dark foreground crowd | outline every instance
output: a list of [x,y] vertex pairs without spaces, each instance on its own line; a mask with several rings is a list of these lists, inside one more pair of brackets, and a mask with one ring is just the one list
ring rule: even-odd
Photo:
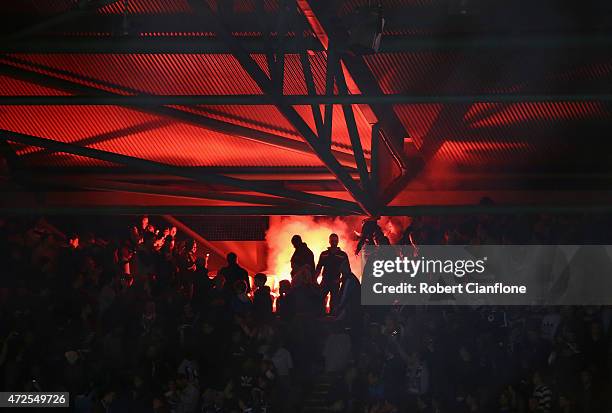
[[[361,307],[359,281],[351,271],[340,238],[330,235],[330,248],[316,258],[299,237],[293,237],[292,280],[281,283],[278,298],[272,296],[264,274],[249,274],[239,266],[239,257],[229,253],[226,265],[210,278],[207,262],[194,241],[185,239],[172,227],[157,227],[145,217],[114,240],[73,234],[66,237],[43,221],[0,219],[0,382],[3,391],[70,391],[72,410],[82,412],[171,412],[238,413],[320,411],[374,413],[552,412],[571,413],[612,412],[612,389],[610,375],[612,366],[611,309],[606,307],[428,307]],[[611,218],[603,216],[458,216],[414,218],[400,242],[407,244],[547,244],[610,243]],[[365,223],[360,244],[385,244],[389,241],[373,222]],[[322,380],[330,385],[323,394],[313,391]],[[331,313],[326,315],[324,295],[331,295]],[[318,397],[316,411],[310,402]]]

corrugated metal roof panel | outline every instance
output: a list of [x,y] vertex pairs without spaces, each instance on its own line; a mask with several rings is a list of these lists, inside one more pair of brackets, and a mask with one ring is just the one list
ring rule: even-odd
[[322,163],[315,155],[286,150],[193,126],[169,121],[166,119],[128,109],[111,106],[88,107],[84,106],[55,106],[51,107],[29,106],[10,106],[0,112],[0,122],[7,130],[68,142],[86,145],[94,148],[181,166],[204,166],[321,167]]
[[[2,8],[8,12],[16,13],[54,14],[74,8],[78,5],[79,0],[8,0],[2,2]],[[166,14],[192,12],[188,0],[129,0],[128,5],[128,13],[135,14]],[[429,6],[440,2],[440,0],[385,0],[385,9],[394,9],[402,7],[419,6]],[[233,13],[248,13],[256,10],[256,0],[234,0],[233,5]],[[111,4],[98,9],[99,14],[122,14],[125,9],[124,0],[117,0]],[[340,8],[341,14],[349,13],[358,6],[367,5],[368,0],[350,0],[344,2]],[[273,13],[279,9],[279,0],[264,0],[264,11]],[[216,12],[218,0],[204,0]]]
[[218,120],[262,131],[272,133],[297,140],[302,140],[298,133],[294,129],[290,123],[285,119],[275,106],[269,105],[200,105],[196,106],[177,106],[179,109]]
[[152,94],[186,95],[195,94],[260,94],[261,90],[242,68],[236,59],[230,54],[131,54],[112,55],[108,54],[81,54],[77,55],[65,54],[21,54],[12,56],[26,62],[44,66],[54,70],[66,71],[82,77],[86,77],[99,81]]
[[[48,15],[63,12],[77,7],[80,0],[4,0],[1,5],[3,10],[8,13],[33,14]],[[189,0],[129,0],[128,5],[128,13],[133,14],[172,14],[188,12],[193,12],[189,4]],[[247,13],[255,11],[257,0],[234,0],[232,3],[232,9],[234,13]],[[124,0],[117,0],[108,5],[98,9],[98,14],[123,14],[125,9],[125,4]],[[279,0],[263,0],[264,11],[268,13],[279,11]],[[211,9],[216,12],[218,0],[198,0],[201,1],[206,1]],[[420,2],[429,0],[413,0]]]
[[[67,72],[79,77],[123,88],[127,88],[146,93],[183,95],[196,94],[261,94],[261,90],[256,83],[244,70],[231,54],[65,54],[11,54],[10,58],[23,62],[23,65],[34,64],[50,70]],[[307,94],[307,90],[300,58],[298,54],[287,54],[285,58],[285,68],[283,88],[285,94]],[[317,94],[325,94],[326,58],[322,51],[309,56],[310,66]],[[268,77],[269,70],[265,54],[252,54],[251,56]]]
[[52,153],[48,153],[43,156],[31,156],[32,154],[39,153],[45,150],[39,147],[31,146],[9,141],[14,151],[21,157],[20,161],[27,167],[50,166],[57,167],[117,167],[118,165],[113,163],[85,157],[78,156],[61,152]]
[[394,110],[401,122],[408,132],[408,134],[413,140],[417,148],[421,148],[424,139],[431,129],[433,124],[438,117],[442,108],[442,104],[416,104],[414,105],[395,105]]
[[[179,107],[184,110],[219,120],[278,135],[297,140],[303,140],[301,136],[278,110],[275,106],[266,105],[258,106],[230,105],[202,105],[194,107]],[[351,153],[352,147],[341,106],[336,105],[333,110],[332,137],[332,145],[335,149]],[[359,117],[355,117],[364,150],[369,155],[371,143],[370,136],[372,127]],[[298,105],[293,107],[314,132],[316,129],[310,106]]]
[[593,122],[612,121],[612,107],[601,102],[526,102],[511,104],[501,104],[481,103],[453,108],[449,111],[449,106],[427,104],[413,105],[395,105],[395,111],[418,147],[428,153],[432,160],[454,161],[465,165],[517,163],[525,163],[534,154],[550,154],[552,149],[563,141],[567,141],[568,136],[563,135],[567,129],[583,124],[585,134]]
[[[128,13],[135,14],[170,14],[188,12],[193,12],[187,0],[130,0],[128,4]],[[256,0],[237,0],[232,2],[234,13],[244,13],[256,11]],[[107,6],[99,9],[98,12],[102,14],[120,14],[124,12],[125,8],[123,1],[119,1]],[[277,11],[279,6],[278,0],[264,0],[264,11],[268,12]],[[217,0],[205,0],[213,11],[217,11]]]
[[[62,168],[67,167],[86,167],[90,168],[99,167],[116,167],[116,164],[96,159],[89,158],[66,153],[59,152],[59,153],[48,154],[43,157],[39,157],[25,160],[25,165],[29,167],[49,167],[49,166]],[[38,148],[34,148],[35,151]]]
[[441,160],[458,164],[476,166],[478,165],[495,164],[499,166],[506,163],[515,163],[518,161],[522,163],[529,162],[532,157],[536,156],[536,148],[532,145],[526,142],[496,142],[492,140],[486,142],[476,140],[472,141],[468,140],[464,141],[448,140],[443,143],[430,161],[432,163]]
[[327,67],[327,58],[325,52],[317,52],[309,56],[309,60],[312,72],[315,85],[316,93],[319,94],[325,94],[326,75]]
[[[283,93],[289,95],[304,95],[308,93],[305,81],[303,68],[300,60],[300,56],[296,54],[286,54],[284,62],[284,74]],[[316,70],[311,67],[311,70]]]
[[112,131],[118,131],[151,122],[158,121],[158,117],[123,108],[107,106],[4,106],[0,112],[0,122],[5,129],[26,134],[45,137],[66,142],[77,142],[97,136],[103,136]]
[[127,12],[131,14],[167,14],[191,12],[192,11],[187,0],[131,0],[127,2],[121,1],[117,1],[107,6],[98,9],[98,13],[103,14],[121,14],[125,12],[125,6],[127,3]]
[[35,63],[26,59],[22,59],[21,55],[14,55],[9,61],[0,56],[0,62],[4,64],[36,73],[47,75],[72,82],[78,85],[83,85],[122,95],[128,95],[133,93],[125,91],[125,89],[112,84],[106,83],[90,77],[74,74],[70,72],[55,68],[49,65]]
[[599,93],[612,91],[612,59],[609,55],[591,51],[579,51],[539,50],[517,48],[515,49],[452,51],[426,51],[395,53],[381,53],[364,56],[365,61],[377,80],[383,93],[409,93],[427,95],[446,93],[452,94],[507,93],[574,93],[578,91],[585,93]]
[[[225,94],[260,93],[252,79],[244,72],[232,56],[226,55],[218,59],[213,55],[48,55],[19,55],[20,60],[47,68],[56,76],[61,72],[61,77],[89,85],[124,94],[126,90],[133,90],[156,94]],[[271,132],[295,139],[302,139],[299,135],[274,106],[202,106],[182,109],[263,131]],[[301,63],[298,55],[288,55],[285,79],[285,90],[296,93],[306,93]],[[332,143],[335,149],[343,150],[349,152],[352,148],[341,107],[335,105],[332,133]],[[310,57],[313,76],[318,93],[324,93],[325,73],[325,59],[321,53]],[[370,149],[370,126],[361,116],[356,116],[357,125],[366,155]],[[315,126],[309,106],[296,106],[296,109],[314,131]],[[268,72],[267,62],[264,55],[253,55],[264,72]],[[227,58],[235,67],[227,67],[223,72],[215,70],[223,65]],[[76,79],[70,75],[75,74]]]
[[[299,54],[286,54],[285,59],[284,86],[284,93],[289,95],[294,94],[307,94],[307,87],[305,82],[304,73]],[[327,62],[326,52],[314,52],[308,54],[308,59],[312,75],[316,93],[324,96],[325,93]],[[337,93],[337,88],[334,84],[334,92]]]
[[172,124],[161,128],[132,135],[128,137],[94,145],[99,149],[132,155],[138,157],[181,166],[227,166],[231,167],[248,166],[260,166],[265,167],[284,166],[307,167],[323,165],[316,156],[282,149],[244,139],[229,136],[183,124]]
[[501,126],[526,122],[538,121],[543,123],[547,122],[561,122],[565,120],[585,120],[604,119],[612,115],[612,111],[601,102],[524,102],[512,104],[505,104],[479,103],[471,106],[465,117],[466,124],[472,128],[496,126]]

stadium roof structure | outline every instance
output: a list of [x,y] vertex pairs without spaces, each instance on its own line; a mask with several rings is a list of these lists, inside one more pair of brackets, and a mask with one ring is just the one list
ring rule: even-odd
[[[0,5],[0,147],[4,160],[1,211],[5,213],[37,212],[259,215],[388,215],[455,212],[608,209],[612,204],[612,152],[607,149],[612,123],[612,5],[609,1],[575,2],[508,0],[345,0],[1,0]],[[356,33],[374,31],[385,18],[378,52],[357,47]],[[494,203],[478,203],[485,196]]]

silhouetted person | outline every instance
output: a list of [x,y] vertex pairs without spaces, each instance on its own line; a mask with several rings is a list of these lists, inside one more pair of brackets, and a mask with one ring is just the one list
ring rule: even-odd
[[194,282],[197,266],[196,267],[197,253],[197,244],[195,240],[190,240],[186,245],[185,251],[180,258],[180,284],[185,295],[187,298],[191,299],[193,295]]
[[354,347],[358,347],[362,335],[363,315],[361,303],[361,285],[359,279],[351,272],[349,264],[347,260],[342,266],[341,285],[338,296],[338,301],[334,308],[334,314],[336,317],[336,321],[342,325],[350,328],[350,336]]
[[196,270],[197,252],[197,244],[195,240],[191,240],[187,242],[185,251],[182,259],[181,266],[182,264],[182,269],[188,271],[193,272]]
[[317,317],[322,314],[323,308],[319,290],[313,280],[312,273],[307,266],[303,266],[302,268],[298,269],[291,283],[292,287],[287,295],[287,300],[296,316],[309,318],[313,317]]
[[304,243],[299,235],[294,235],[291,240],[292,245],[294,246],[295,250],[291,258],[291,275],[292,279],[293,279],[298,269],[299,269],[306,265],[306,266],[310,267],[311,272],[314,272],[315,267],[314,256],[313,252],[309,249],[306,243]]
[[139,231],[142,233],[146,231],[149,225],[149,219],[147,215],[145,215],[141,217],[139,228]]
[[361,316],[361,285],[357,277],[351,271],[347,261],[342,266],[341,286],[339,292],[338,301],[335,310],[335,314],[339,320],[346,321],[350,324]]
[[358,255],[364,245],[375,245],[375,234],[383,232],[377,224],[378,217],[372,217],[374,218],[369,218],[362,221],[363,223],[359,240],[355,251],[355,255]]
[[219,274],[223,276],[225,280],[227,287],[232,288],[237,281],[244,281],[247,289],[250,289],[250,285],[247,271],[243,268],[237,263],[237,256],[234,252],[227,253],[227,265],[219,270]]
[[237,280],[233,286],[233,292],[234,294],[231,300],[231,308],[234,314],[240,315],[244,315],[252,310],[252,303],[248,295],[248,286],[244,280]]
[[253,302],[254,314],[257,320],[261,321],[265,321],[270,319],[272,315],[272,298],[270,294],[270,287],[266,286],[267,277],[264,273],[259,273],[254,276],[254,282],[256,289],[253,296]]
[[143,215],[145,216],[141,216],[139,222],[132,226],[130,233],[130,240],[134,246],[138,245],[138,244],[142,243],[144,235],[148,231],[149,225],[149,219],[147,215]]
[[157,277],[159,290],[164,291],[171,286],[177,269],[177,265],[176,258],[174,254],[175,241],[171,236],[167,236],[157,256]]
[[332,233],[329,237],[329,242],[330,246],[320,254],[319,260],[315,270],[314,279],[316,280],[322,271],[321,289],[324,301],[328,293],[331,293],[330,308],[333,309],[337,299],[340,287],[340,277],[343,264],[348,262],[348,255],[338,247],[339,240],[338,235]]
[[289,294],[292,287],[290,280],[281,280],[279,283],[279,295],[276,300],[276,312],[281,318],[286,319],[291,318],[295,312]]
[[382,231],[378,231],[373,234],[373,240],[375,245],[377,246],[386,245],[390,245],[390,241],[389,241],[388,237],[386,237]]
[[213,287],[212,282],[209,277],[207,268],[205,262],[205,258],[198,258],[196,261],[196,270],[194,274],[194,284],[193,295],[192,299],[198,308],[199,309],[205,306],[210,298],[211,291]]

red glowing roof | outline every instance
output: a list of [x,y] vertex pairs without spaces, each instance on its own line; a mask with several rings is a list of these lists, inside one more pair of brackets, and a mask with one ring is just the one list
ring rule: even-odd
[[[529,193],[555,189],[605,191],[610,164],[607,152],[594,149],[612,123],[612,91],[611,20],[603,1],[589,23],[569,22],[556,11],[538,28],[524,13],[539,13],[543,10],[524,11],[508,0],[505,16],[489,7],[456,6],[437,0],[396,0],[383,2],[385,26],[379,53],[365,53],[354,45],[339,51],[340,70],[328,79],[328,39],[349,42],[357,24],[355,10],[371,3],[364,0],[339,1],[333,11],[309,0],[300,0],[283,12],[277,1],[235,1],[231,10],[222,11],[215,0],[173,0],[98,1],[79,6],[78,0],[46,0],[1,3],[5,41],[0,44],[0,128],[10,145],[3,153],[11,169],[27,169],[32,177],[61,176],[61,190],[87,189],[70,182],[71,176],[110,180],[109,191],[126,184],[138,196],[130,203],[144,202],[145,189],[158,184],[159,193],[148,193],[151,202],[167,205],[183,202],[164,198],[177,181],[193,180],[206,187],[208,197],[190,205],[283,207],[269,212],[320,209],[321,213],[373,213],[386,206],[471,202],[479,196],[529,203]],[[583,179],[563,180],[578,170]],[[76,203],[74,195],[65,202]]]
[[[86,106],[55,106],[51,107],[29,106],[11,106],[0,112],[0,121],[4,129],[19,133],[49,138],[63,142],[77,143],[93,148],[156,161],[178,166],[192,167],[217,166],[231,167],[246,166],[273,167],[320,167],[324,164],[313,154],[300,153],[271,146],[173,121],[169,119],[119,107],[105,106],[96,107]],[[61,160],[56,158],[53,162],[61,162],[60,166],[78,165],[78,161],[74,159],[65,159]],[[33,157],[36,165],[44,165],[52,161],[45,157]],[[21,155],[26,151],[18,151],[17,155]]]

